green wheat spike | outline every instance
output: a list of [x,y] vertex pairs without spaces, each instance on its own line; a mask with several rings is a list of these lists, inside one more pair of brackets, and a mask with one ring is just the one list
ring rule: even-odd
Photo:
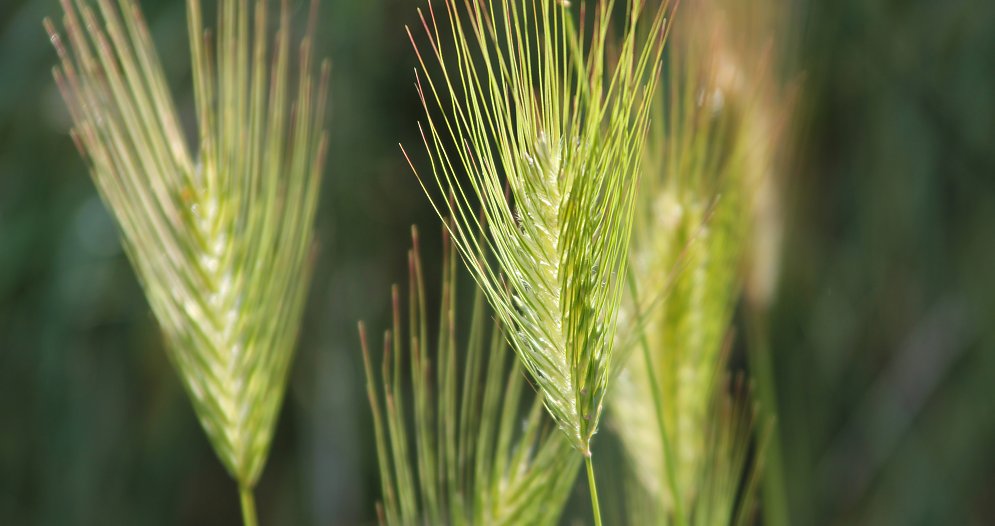
[[[431,163],[432,179],[418,178],[440,217],[451,217],[450,230],[455,245],[507,332],[511,344],[560,429],[585,458],[595,524],[602,524],[591,457],[591,441],[598,428],[611,373],[616,314],[626,270],[634,199],[642,148],[668,24],[665,4],[649,14],[640,0],[627,0],[620,46],[616,48],[609,37],[615,1],[597,1],[591,18],[581,9],[579,29],[568,1],[444,0],[445,18],[442,31],[432,3],[428,2],[428,18],[419,10],[427,46],[419,46],[410,29],[408,33],[419,60],[421,75],[416,70],[417,88],[427,118],[421,134]],[[648,33],[636,32],[642,19],[650,20]]]
[[204,30],[200,0],[188,0],[187,7],[198,129],[195,153],[190,151],[154,45],[138,6],[131,0],[97,0],[95,8],[83,0],[63,0],[64,37],[49,20],[44,21],[61,61],[53,72],[73,119],[72,135],[101,195],[119,225],[123,244],[165,337],[167,349],[217,455],[241,488],[247,524],[255,521],[251,491],[263,469],[286,384],[310,276],[313,224],[327,141],[323,126],[328,66],[325,62],[317,84],[311,74],[311,32],[299,44],[299,76],[292,82],[289,4],[282,1],[275,43],[268,33],[268,2],[259,0],[251,10],[246,0],[219,0],[217,34]]
[[[523,372],[508,348],[506,336],[499,322],[489,323],[481,291],[476,292],[466,340],[456,329],[457,266],[447,239],[442,266],[442,289],[438,329],[431,341],[417,232],[413,229],[413,247],[409,253],[408,323],[404,323],[400,289],[393,288],[394,327],[385,333],[383,357],[379,375],[374,367],[364,324],[359,327],[367,379],[367,392],[373,413],[375,441],[384,496],[378,510],[381,523],[389,525],[439,524],[460,525],[557,524],[580,465],[580,459],[565,436],[557,431],[542,410],[541,395],[537,396],[526,414],[522,414],[520,401],[526,395]],[[410,367],[410,392],[400,372],[404,367]],[[413,425],[408,425],[408,410],[413,412]]]
[[[431,3],[422,23],[428,46],[420,46],[408,30],[421,63],[417,86],[427,114],[423,134],[433,176],[421,182],[439,214],[452,217],[451,230],[454,242],[508,333],[511,343],[533,381],[543,393],[546,407],[576,449],[589,457],[591,438],[597,430],[611,366],[616,311],[621,291],[619,276],[625,271],[640,152],[665,33],[665,9],[645,15],[641,1],[627,2],[626,28],[615,61],[609,61],[609,28],[614,1],[598,2],[591,27],[576,27],[568,2],[533,1],[443,2],[445,31]],[[652,27],[647,37],[638,39],[634,27],[646,15]]]

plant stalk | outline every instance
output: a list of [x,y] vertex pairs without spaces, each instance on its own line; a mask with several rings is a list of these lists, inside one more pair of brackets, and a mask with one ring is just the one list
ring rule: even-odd
[[593,511],[595,526],[602,526],[602,522],[599,502],[591,455],[587,454],[585,458]]
[[783,452],[780,440],[777,402],[770,341],[767,331],[767,313],[763,307],[755,307],[750,317],[747,328],[749,357],[756,381],[758,399],[762,410],[775,424],[771,430],[764,458],[762,488],[763,510],[765,522],[773,526],[784,526],[790,523],[787,495],[784,477]]
[[[684,513],[681,492],[679,491],[675,465],[676,459],[670,441],[670,436],[667,431],[665,416],[661,401],[662,395],[650,355],[649,343],[644,332],[640,334],[640,346],[651,389],[658,429],[661,437],[661,442],[664,458],[665,472],[674,504],[674,518],[677,526],[686,526],[687,522]],[[641,317],[639,310],[637,290],[633,277],[630,272],[627,276],[627,282],[633,295],[637,318]]]
[[254,498],[251,488],[240,486],[240,500],[244,526],[258,526]]

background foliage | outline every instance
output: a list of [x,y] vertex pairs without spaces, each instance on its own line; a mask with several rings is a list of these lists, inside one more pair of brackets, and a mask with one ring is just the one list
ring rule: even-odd
[[[995,383],[995,239],[995,146],[995,4],[984,1],[799,0],[795,5],[797,52],[804,73],[799,115],[803,141],[787,189],[783,277],[769,319],[791,516],[800,524],[866,523],[905,524],[983,523],[995,514],[995,414],[989,407]],[[57,0],[5,0],[0,9],[0,524],[238,524],[236,491],[208,445],[165,357],[159,332],[118,242],[117,233],[67,135],[68,119],[49,72],[55,58],[39,22],[60,12]],[[432,233],[437,221],[396,145],[417,143],[419,103],[411,81],[415,59],[402,28],[418,21],[408,0],[324,0],[316,55],[333,58],[329,166],[318,214],[320,250],[297,358],[270,459],[256,493],[262,524],[350,524],[371,522],[378,485],[355,321],[386,326],[388,285],[405,278],[408,225],[416,222]],[[142,1],[160,51],[171,83],[185,124],[194,125],[183,2]],[[437,268],[438,239],[424,235],[426,268]],[[297,34],[302,34],[307,3],[295,0]],[[438,290],[435,273],[428,273],[427,291]],[[589,520],[580,504],[576,516]]]

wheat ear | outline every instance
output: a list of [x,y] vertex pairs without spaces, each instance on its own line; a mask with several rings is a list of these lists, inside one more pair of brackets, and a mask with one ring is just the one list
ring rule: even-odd
[[423,52],[409,29],[422,68],[416,85],[425,107],[427,126],[422,129],[434,176],[422,184],[439,213],[453,218],[451,229],[454,242],[502,323],[508,328],[509,339],[529,375],[543,394],[547,409],[576,448],[589,457],[591,438],[597,429],[609,377],[615,316],[621,290],[619,276],[624,274],[640,152],[646,128],[649,96],[655,85],[666,27],[664,8],[651,15],[652,28],[645,40],[637,37],[634,24],[644,16],[642,2],[627,2],[627,24],[616,63],[609,64],[609,20],[615,2],[598,2],[591,27],[577,29],[568,2],[534,1],[522,6],[512,1],[478,2],[443,1],[449,32],[441,32],[432,4],[421,22],[430,46]]
[[[525,414],[520,408],[525,393],[523,372],[512,356],[500,323],[489,323],[482,293],[476,292],[465,340],[457,330],[457,268],[448,239],[444,240],[441,302],[437,335],[431,342],[417,231],[412,229],[413,247],[408,254],[409,270],[407,332],[403,321],[400,290],[393,288],[394,327],[385,333],[381,373],[374,372],[364,324],[359,327],[367,378],[368,396],[372,409],[383,496],[379,513],[381,523],[392,525],[436,524],[463,525],[557,524],[581,461],[565,436],[557,431],[543,411],[540,394]],[[410,365],[410,393],[406,392],[400,371]],[[413,427],[405,423],[408,404],[414,409]]]
[[[756,124],[769,121],[769,70],[748,55],[757,46],[732,45],[733,38],[757,39],[745,16],[723,19],[724,2],[702,2],[691,6],[668,51],[669,72],[656,100],[653,125],[645,152],[643,184],[637,207],[630,270],[631,294],[623,303],[619,323],[635,336],[622,343],[622,354],[632,353],[610,399],[613,426],[621,438],[636,478],[653,502],[654,517],[663,518],[662,523],[729,524],[752,509],[752,501],[738,496],[754,490],[761,455],[751,464],[745,454],[754,426],[754,408],[731,399],[721,379],[725,376],[733,311],[746,281],[743,262],[747,261],[755,193],[772,170],[769,154],[778,138]],[[761,445],[770,436],[762,425]]]
[[98,0],[95,9],[82,0],[63,0],[65,41],[49,19],[44,22],[61,60],[53,73],[73,119],[72,135],[105,203],[118,222],[123,244],[164,336],[168,352],[215,451],[241,490],[246,523],[256,522],[251,492],[263,468],[282,401],[309,280],[312,256],[312,228],[327,141],[322,130],[328,67],[325,63],[317,86],[311,74],[311,34],[304,38],[299,47],[300,72],[295,87],[290,82],[291,51],[288,1],[283,1],[275,43],[270,44],[267,1],[259,0],[251,10],[246,0],[220,0],[217,38],[203,28],[200,0],[188,0],[187,7],[198,129],[196,155],[190,152],[153,42],[138,6],[132,0]]

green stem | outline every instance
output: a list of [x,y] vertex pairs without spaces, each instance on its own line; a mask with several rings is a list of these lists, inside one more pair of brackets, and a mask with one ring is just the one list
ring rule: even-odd
[[594,518],[595,522],[595,526],[602,526],[602,522],[599,502],[594,472],[591,455],[585,455],[585,459],[588,477],[590,491]]
[[648,346],[644,344],[642,348],[645,365],[654,395],[653,399],[664,455],[665,469],[674,504],[675,523],[679,526],[687,526],[683,510],[683,504],[680,490],[679,492],[675,465],[676,460],[665,421],[665,417],[661,403],[661,393],[649,354]]
[[764,458],[762,487],[763,509],[765,522],[773,526],[783,526],[790,523],[786,488],[784,479],[783,452],[780,440],[774,374],[769,337],[767,333],[767,314],[762,307],[755,307],[750,316],[747,327],[749,357],[754,373],[757,389],[757,395],[761,409],[774,423],[769,436]]
[[243,522],[244,526],[257,526],[258,524],[255,507],[254,497],[251,488],[244,487],[240,487],[240,495],[241,507],[243,518]]
[[[665,474],[674,504],[674,518],[677,526],[686,526],[687,522],[684,515],[682,498],[679,490],[675,465],[676,461],[666,424],[664,411],[662,405],[662,392],[656,377],[655,370],[650,355],[649,343],[646,337],[645,331],[640,331],[640,346],[651,389],[658,429],[661,437],[661,442],[664,458]],[[640,319],[642,315],[639,311],[639,301],[636,285],[631,273],[627,273],[627,283],[633,296],[636,312],[636,318]]]

